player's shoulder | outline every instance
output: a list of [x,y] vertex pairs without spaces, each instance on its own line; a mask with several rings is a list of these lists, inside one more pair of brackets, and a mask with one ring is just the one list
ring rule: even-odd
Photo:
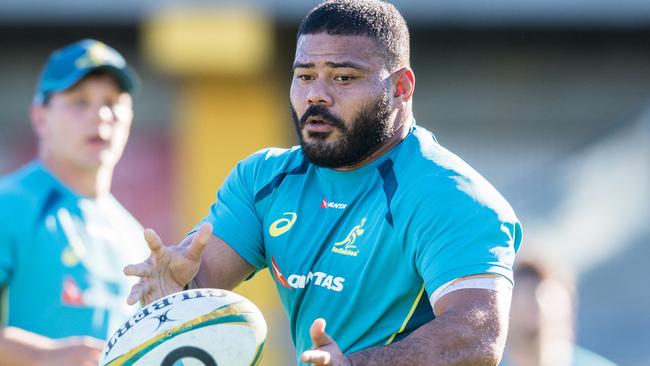
[[440,145],[432,133],[421,127],[415,125],[402,143],[398,152],[394,157],[394,170],[401,187],[412,189],[416,187],[423,189],[446,189],[453,185],[453,178],[459,176],[474,176],[474,170],[459,157]]
[[403,187],[402,191],[407,201],[418,200],[424,200],[437,203],[430,208],[440,207],[446,209],[461,203],[465,206],[487,207],[504,215],[514,218],[514,213],[510,205],[500,193],[478,172],[461,158],[438,143],[432,133],[417,125],[405,141],[405,145],[396,158],[396,174],[398,179]]
[[279,148],[273,147],[260,150],[250,155],[245,159],[239,162],[237,169],[239,169],[241,174],[248,176],[252,176],[260,178],[269,176],[273,176],[300,168],[305,162],[304,156],[302,150],[298,145],[290,148]]
[[279,165],[281,166],[288,163],[290,164],[295,161],[302,160],[302,149],[298,146],[294,146],[290,148],[285,148],[271,147],[259,150],[248,156],[244,161],[254,164],[275,166]]
[[43,186],[38,184],[39,168],[39,164],[35,162],[31,162],[21,167],[17,170],[1,177],[0,180],[0,198],[5,200],[10,199],[16,199],[20,198],[33,197],[38,195],[38,188]]
[[49,184],[44,184],[40,164],[35,162],[31,162],[23,166],[17,170],[0,178],[0,216],[4,217],[10,215],[13,221],[17,218],[23,216],[31,211],[38,210],[48,191]]
[[398,174],[404,175],[409,178],[423,175],[447,177],[451,172],[467,173],[472,168],[459,157],[439,144],[433,133],[421,127],[416,125],[402,143],[399,151],[395,158],[395,164]]

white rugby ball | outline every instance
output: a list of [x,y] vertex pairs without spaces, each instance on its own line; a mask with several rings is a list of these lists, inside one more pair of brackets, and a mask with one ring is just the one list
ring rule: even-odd
[[250,301],[244,297],[229,291],[217,289],[193,289],[172,294],[156,301],[140,309],[109,338],[103,351],[99,365],[104,366],[181,366],[250,366],[259,364],[267,332],[267,325],[259,309]]

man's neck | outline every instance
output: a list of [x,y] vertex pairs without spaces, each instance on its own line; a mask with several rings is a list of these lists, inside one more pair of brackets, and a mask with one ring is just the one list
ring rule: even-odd
[[97,169],[85,169],[68,164],[64,164],[51,158],[43,157],[42,161],[45,167],[57,178],[70,189],[79,195],[96,199],[104,197],[110,193],[111,184],[113,171],[112,167],[101,167]]

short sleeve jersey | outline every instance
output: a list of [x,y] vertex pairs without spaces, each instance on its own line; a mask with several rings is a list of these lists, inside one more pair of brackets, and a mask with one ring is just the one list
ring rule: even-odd
[[257,269],[270,268],[282,302],[289,319],[292,337],[298,354],[312,347],[308,328],[317,317],[327,320],[327,330],[346,354],[370,347],[396,342],[435,317],[428,298],[440,286],[459,277],[480,274],[496,274],[512,281],[512,264],[521,239],[520,225],[511,207],[485,179],[458,157],[439,145],[431,133],[415,125],[405,139],[377,160],[356,170],[341,171],[315,166],[305,158],[300,148],[263,150],[240,162],[224,182],[206,220],[214,226],[213,233],[222,239]]
[[142,226],[111,196],[97,200],[81,197],[66,187],[38,162],[33,162],[14,173],[0,180],[0,287],[3,293],[2,307],[4,324],[21,328],[52,338],[85,335],[105,339],[137,309],[126,305],[126,298],[134,281],[122,275],[122,268],[127,264],[144,260],[147,255],[147,247],[142,234]]

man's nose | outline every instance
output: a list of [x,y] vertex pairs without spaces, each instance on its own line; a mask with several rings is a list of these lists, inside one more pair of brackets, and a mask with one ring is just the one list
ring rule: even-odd
[[107,105],[102,105],[98,108],[97,113],[97,115],[99,119],[99,121],[104,122],[109,122],[114,121],[115,117],[115,116],[111,107]]
[[314,105],[321,104],[329,106],[333,104],[333,97],[331,92],[325,82],[315,81],[309,86],[309,90],[307,94],[307,105]]

